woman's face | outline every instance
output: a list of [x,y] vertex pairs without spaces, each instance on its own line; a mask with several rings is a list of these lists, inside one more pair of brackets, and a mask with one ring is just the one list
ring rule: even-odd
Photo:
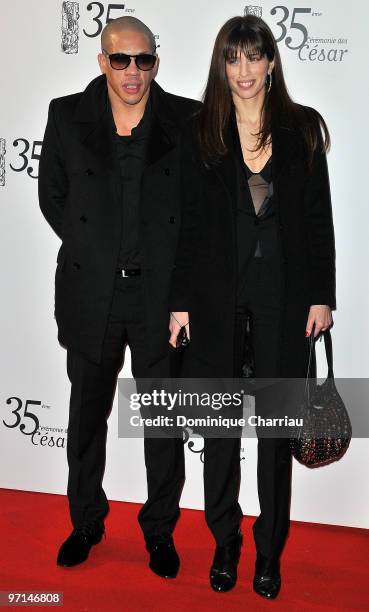
[[265,85],[267,74],[273,69],[274,63],[269,61],[266,55],[262,56],[255,54],[247,57],[243,51],[239,50],[237,57],[226,59],[226,73],[229,86],[233,96],[237,96],[242,99],[250,99],[265,91]]

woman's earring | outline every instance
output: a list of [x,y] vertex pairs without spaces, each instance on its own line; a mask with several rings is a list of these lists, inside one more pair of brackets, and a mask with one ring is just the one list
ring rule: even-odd
[[268,86],[267,93],[269,93],[271,89],[272,83],[272,73],[267,73],[267,76],[266,83]]

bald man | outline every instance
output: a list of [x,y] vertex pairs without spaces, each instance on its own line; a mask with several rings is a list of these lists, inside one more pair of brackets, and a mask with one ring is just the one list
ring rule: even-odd
[[[105,462],[107,423],[126,346],[131,349],[132,371],[134,378],[160,378],[170,376],[168,293],[180,226],[180,128],[198,107],[198,102],[165,93],[155,81],[159,64],[154,36],[147,26],[133,16],[112,20],[103,30],[98,61],[102,74],[93,80],[83,92],[51,100],[39,169],[39,202],[44,216],[62,242],[58,255],[55,282],[55,315],[60,343],[67,348],[67,370],[71,385],[67,453],[69,469],[68,495],[73,531],[60,548],[56,563],[62,566],[74,566],[86,560],[92,546],[101,540],[109,507],[102,485]],[[150,556],[150,568],[161,577],[175,577],[180,566],[172,535],[179,513],[179,499],[184,480],[184,453],[182,440],[178,438],[145,438],[145,461],[147,470],[148,498],[138,516]]]

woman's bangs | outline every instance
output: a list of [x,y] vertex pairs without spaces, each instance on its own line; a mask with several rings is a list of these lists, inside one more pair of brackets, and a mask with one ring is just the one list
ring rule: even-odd
[[264,56],[265,52],[262,37],[254,32],[248,31],[247,32],[237,29],[230,33],[230,35],[226,43],[224,51],[224,56],[226,60],[231,60],[237,58],[240,52],[244,53],[249,60],[258,59]]

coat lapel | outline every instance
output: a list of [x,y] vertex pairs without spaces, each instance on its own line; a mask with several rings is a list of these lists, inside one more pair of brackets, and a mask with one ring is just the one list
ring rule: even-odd
[[101,166],[114,173],[119,173],[119,166],[115,150],[113,137],[114,129],[114,124],[110,104],[108,98],[105,75],[101,75],[92,81],[88,86],[83,94],[74,114],[73,120],[78,126],[80,142],[87,148],[98,161]]
[[84,145],[98,160],[100,164],[110,172],[117,173],[119,174],[119,165],[113,138],[113,127],[111,121],[110,114],[107,110],[99,120],[89,126],[86,124],[81,127],[81,141]]
[[171,137],[170,131],[160,120],[156,114],[153,114],[152,123],[146,158],[146,165],[149,166],[156,163],[170,151],[175,147],[174,143]]
[[279,181],[283,179],[283,173],[292,163],[299,151],[299,141],[297,133],[294,129],[282,124],[276,124],[272,126],[272,167],[273,185],[276,186]]
[[235,216],[238,204],[239,180],[239,174],[237,170],[235,154],[234,156],[233,152],[227,154],[219,165],[214,167],[214,171],[221,183],[228,196],[232,210]]
[[231,200],[232,209],[235,211],[237,207],[238,193],[238,178],[239,174],[237,170],[237,151],[240,145],[239,142],[239,138],[235,121],[235,117],[231,116],[229,124],[225,134],[225,140],[228,151],[219,164],[214,164],[213,168],[216,174],[222,183]]
[[174,116],[172,107],[168,102],[168,97],[154,80],[151,85],[152,124],[146,159],[147,167],[156,163],[174,148],[176,142],[178,117]]

